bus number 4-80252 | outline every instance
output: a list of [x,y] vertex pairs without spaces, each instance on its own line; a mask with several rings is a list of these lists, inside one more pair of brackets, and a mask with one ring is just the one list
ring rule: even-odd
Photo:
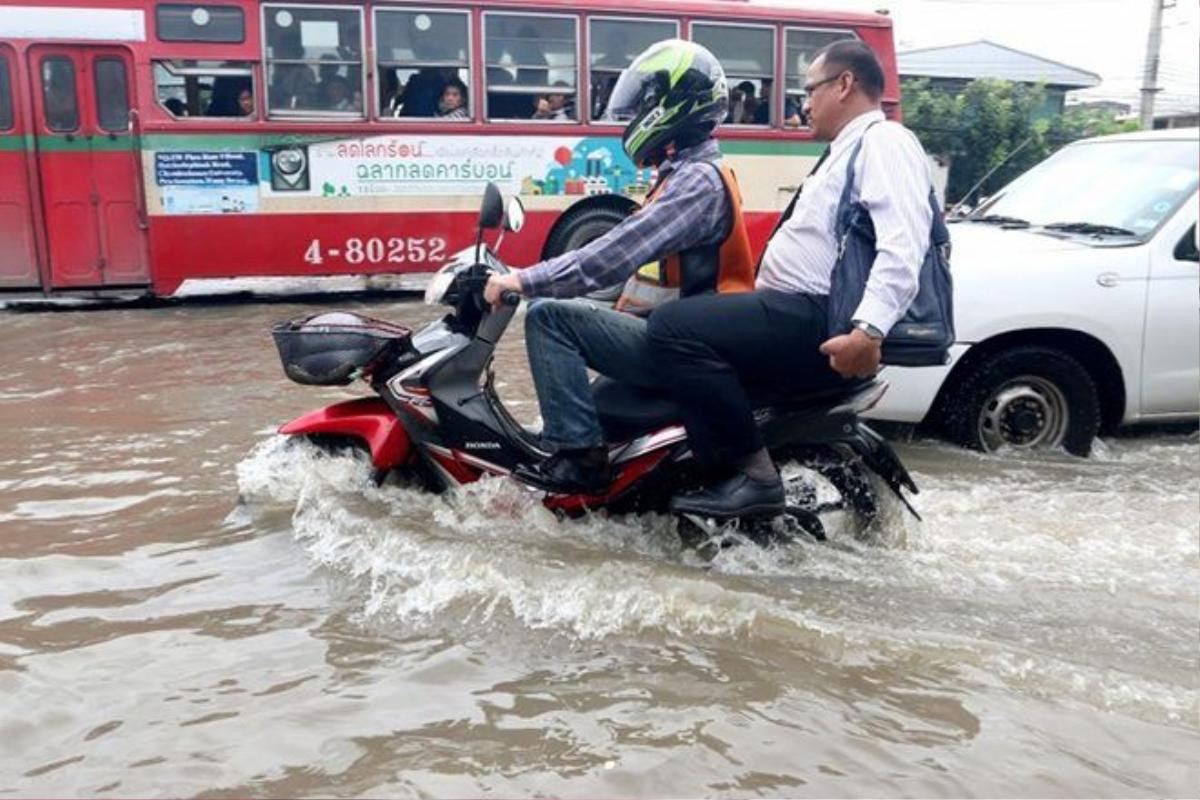
[[324,264],[326,260],[341,261],[351,265],[364,264],[437,264],[445,260],[446,240],[440,237],[394,237],[386,238],[373,237],[369,238],[350,238],[338,243],[323,244],[320,239],[312,239],[304,254],[304,262],[314,265]]

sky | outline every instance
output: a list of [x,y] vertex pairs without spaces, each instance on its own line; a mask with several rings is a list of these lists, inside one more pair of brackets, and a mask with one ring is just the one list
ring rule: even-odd
[[[1094,89],[1071,93],[1068,100],[1111,99],[1129,103],[1137,113],[1153,0],[767,0],[787,6],[864,11],[888,10],[893,19],[897,51],[969,42],[984,39],[1101,75],[1102,84]],[[1155,113],[1200,110],[1200,4],[1194,0],[1175,0],[1175,6],[1163,12],[1163,36]]]

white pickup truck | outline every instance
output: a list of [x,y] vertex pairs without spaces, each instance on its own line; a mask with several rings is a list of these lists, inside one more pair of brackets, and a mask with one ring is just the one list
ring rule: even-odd
[[1126,424],[1200,417],[1200,257],[1197,234],[1200,172],[1200,128],[1097,137],[1068,145],[997,192],[968,217],[951,225],[956,337],[950,365],[934,368],[887,368],[881,373],[891,388],[869,416],[898,422],[927,424],[962,445],[979,449],[1058,447],[1086,456],[1098,431]]

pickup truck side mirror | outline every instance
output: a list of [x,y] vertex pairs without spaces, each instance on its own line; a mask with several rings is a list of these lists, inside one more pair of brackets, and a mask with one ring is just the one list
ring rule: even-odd
[[1197,236],[1198,232],[1197,225],[1194,223],[1177,244],[1174,250],[1174,257],[1176,260],[1197,262],[1200,263],[1200,243],[1197,242]]

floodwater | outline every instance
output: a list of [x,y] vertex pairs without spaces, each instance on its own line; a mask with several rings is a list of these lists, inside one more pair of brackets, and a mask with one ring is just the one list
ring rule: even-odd
[[[839,533],[829,544],[729,548],[708,564],[683,550],[665,518],[558,522],[522,490],[490,480],[454,497],[432,498],[397,486],[372,487],[365,463],[289,446],[273,433],[277,424],[353,391],[299,387],[284,380],[267,332],[269,322],[315,310],[299,305],[227,306],[0,315],[0,796],[397,796],[1039,796],[1195,796],[1200,783],[1200,441],[1192,430],[1106,439],[1087,462],[1060,455],[983,457],[924,440],[898,446],[921,486],[922,524],[892,517],[887,535],[864,541]],[[537,417],[516,326],[498,356],[503,395],[524,419]],[[349,306],[409,324],[435,313],[412,302]]]

